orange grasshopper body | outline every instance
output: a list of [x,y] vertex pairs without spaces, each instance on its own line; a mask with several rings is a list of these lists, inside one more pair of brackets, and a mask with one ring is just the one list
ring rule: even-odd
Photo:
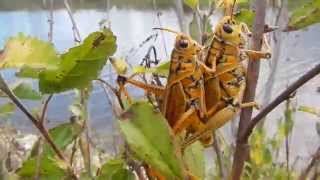
[[[204,84],[204,79],[203,77],[204,71],[208,70],[205,65],[198,60],[199,54],[203,50],[202,46],[188,36],[167,29],[163,29],[177,34],[174,48],[171,55],[170,68],[167,84],[165,88],[147,84],[134,80],[119,76],[120,84],[129,83],[141,88],[158,96],[163,97],[160,109],[168,121],[175,134],[179,134],[186,129],[188,134],[196,132],[203,128],[204,122],[201,120],[207,118],[207,112],[205,103]],[[208,134],[200,139],[203,144],[209,144],[212,140],[212,135]]]

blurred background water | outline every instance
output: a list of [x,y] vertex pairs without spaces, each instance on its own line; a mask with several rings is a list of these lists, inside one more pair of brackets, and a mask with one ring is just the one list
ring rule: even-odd
[[[115,57],[127,57],[127,61],[134,65],[139,63],[142,59],[150,45],[155,45],[160,59],[168,61],[174,38],[171,34],[164,33],[164,39],[158,36],[157,41],[150,41],[139,49],[139,44],[149,36],[155,33],[151,28],[161,26],[179,30],[178,19],[173,0],[160,0],[156,1],[148,0],[72,0],[70,4],[74,12],[74,17],[79,29],[82,38],[94,31],[99,30],[99,22],[104,19],[109,20],[111,29],[117,37],[118,49]],[[289,84],[320,61],[320,25],[315,25],[305,30],[289,33],[284,33],[280,36],[283,41],[279,63],[274,82],[274,88],[270,94],[271,99],[276,96]],[[49,28],[48,20],[49,12],[46,8],[45,0],[0,0],[0,47],[2,48],[7,38],[21,32],[47,40]],[[292,136],[291,146],[298,157],[307,157],[312,153],[319,143],[319,137],[316,132],[315,127],[316,117],[298,111],[295,115],[295,124]],[[113,132],[111,109],[102,88],[96,86],[91,95],[89,104],[90,124],[93,133],[104,136]],[[53,43],[58,51],[62,52],[74,45],[74,41],[71,22],[63,4],[63,0],[54,0],[54,7]],[[49,106],[48,121],[48,126],[53,126],[62,122],[67,122],[70,115],[68,107],[74,101],[74,93],[68,92],[54,96]],[[320,77],[318,76],[299,90],[294,100],[298,105],[306,105],[320,108],[320,93],[316,91],[320,86]],[[262,101],[266,88],[265,84],[271,71],[270,61],[262,61],[256,101]],[[17,111],[9,122],[24,132],[36,132],[33,127],[23,114]],[[275,125],[283,113],[283,107],[279,107],[270,114],[266,123],[269,135],[275,132]],[[15,81],[13,69],[3,72],[9,83]],[[236,133],[230,124],[222,128],[231,137]],[[24,101],[30,109],[39,106],[42,102]],[[114,78],[107,66],[103,72],[103,77]],[[136,96],[142,96],[144,92],[131,89],[130,92]],[[191,15],[187,13],[186,17],[187,21],[191,19]],[[213,24],[220,16],[213,16]],[[230,143],[234,140],[230,138]]]

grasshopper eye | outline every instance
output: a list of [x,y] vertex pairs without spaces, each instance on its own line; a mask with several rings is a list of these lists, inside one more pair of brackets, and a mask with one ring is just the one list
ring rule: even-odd
[[229,24],[224,24],[223,26],[223,30],[227,33],[229,34],[233,32],[233,30]]
[[179,46],[182,48],[187,48],[189,44],[187,40],[180,40],[179,42]]

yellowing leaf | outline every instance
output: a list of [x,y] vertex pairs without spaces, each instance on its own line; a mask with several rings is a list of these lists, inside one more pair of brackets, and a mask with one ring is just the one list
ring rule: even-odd
[[22,35],[24,34],[19,34],[18,36],[9,38],[2,53],[0,55],[0,68],[18,68],[27,65],[34,68],[51,68],[55,67],[59,61],[57,54],[52,44],[48,42],[43,41],[33,37]]
[[298,111],[306,112],[320,117],[320,108],[318,108],[318,109],[314,107],[304,106],[300,106],[298,109]]

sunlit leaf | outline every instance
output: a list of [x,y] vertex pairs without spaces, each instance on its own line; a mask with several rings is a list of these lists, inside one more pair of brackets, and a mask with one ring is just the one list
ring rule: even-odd
[[113,34],[109,29],[104,29],[104,31],[91,33],[84,41],[82,44],[73,48],[69,49],[69,51],[61,55],[61,62],[58,68],[54,70],[46,70],[40,73],[39,77],[40,77],[39,87],[41,92],[46,93],[57,93],[65,91],[76,88],[83,88],[88,87],[91,81],[97,78],[99,74],[106,62],[108,57],[113,54],[116,50],[116,38]]
[[9,38],[5,45],[4,51],[0,54],[0,68],[18,68],[27,65],[31,67],[38,68],[54,68],[59,61],[57,54],[52,44],[48,42],[40,40],[34,37],[26,36],[20,33],[15,37]]
[[24,82],[20,83],[12,90],[16,96],[20,98],[20,99],[35,100],[39,100],[43,97],[40,94],[40,93],[33,89],[31,84],[29,83]]
[[300,106],[298,109],[298,111],[300,111],[312,114],[320,117],[320,109],[314,107],[306,106]]
[[135,177],[133,173],[127,169],[126,168],[127,165],[123,159],[114,159],[110,160],[101,167],[101,175],[98,176],[97,180],[111,180],[115,179],[120,180],[135,180]]
[[252,27],[253,22],[255,17],[255,12],[251,10],[243,9],[242,9],[235,15],[235,19],[239,22],[242,22],[246,24],[250,27]]
[[114,69],[116,70],[117,74],[122,75],[123,75],[127,72],[128,66],[127,61],[126,63],[125,59],[121,58],[120,59],[110,58],[110,61]]
[[0,119],[2,120],[6,119],[10,116],[11,116],[13,112],[14,112],[16,108],[15,104],[14,104],[10,102],[10,103],[5,104],[0,106]]
[[190,8],[195,9],[196,9],[199,3],[199,0],[184,0],[184,3],[188,5]]
[[[69,176],[67,171],[66,166],[61,166],[61,162],[59,163],[58,164],[59,160],[48,157],[42,157],[41,162],[40,160],[41,165],[39,168],[39,174],[41,179],[52,180],[65,179]],[[24,162],[21,168],[19,168],[16,172],[22,179],[27,180],[33,180],[37,171],[37,158],[31,158]]]
[[187,147],[184,153],[184,160],[190,173],[192,173],[192,175],[196,176],[200,179],[205,179],[205,169],[206,171],[205,165],[204,148],[199,141]]
[[320,0],[313,0],[310,2],[305,3],[305,5],[299,7],[295,10],[294,10],[289,19],[289,21],[288,26],[286,30],[288,31],[292,31],[301,29],[305,28],[309,26],[320,22]]
[[118,122],[122,133],[131,150],[135,155],[139,159],[145,162],[149,165],[154,169],[158,171],[168,179],[183,179],[184,175],[182,159],[180,151],[176,141],[176,139],[171,130],[164,117],[160,113],[155,111],[153,107],[147,103],[139,102],[134,104],[123,114]]
[[[60,150],[64,150],[73,140],[79,136],[82,131],[82,126],[76,123],[63,123],[65,124],[61,124],[49,130],[50,137],[54,140],[53,141],[57,146]],[[46,142],[43,148],[43,156],[52,156],[55,154],[51,147]],[[36,143],[36,144],[33,148],[31,156],[36,156],[38,147],[37,148],[38,143]]]

